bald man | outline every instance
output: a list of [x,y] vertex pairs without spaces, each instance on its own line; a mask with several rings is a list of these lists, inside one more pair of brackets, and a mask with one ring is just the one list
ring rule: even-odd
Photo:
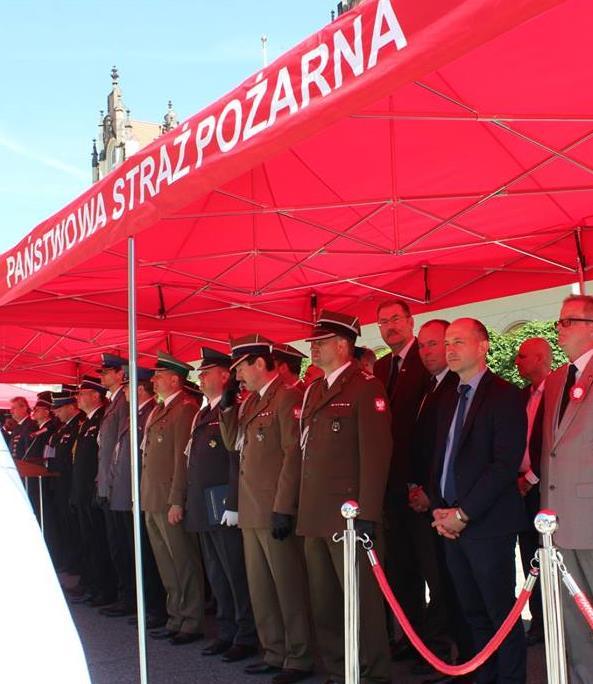
[[[527,442],[517,481],[518,488],[524,502],[529,524],[527,529],[519,533],[519,542],[523,567],[525,574],[529,572],[531,559],[539,545],[538,534],[533,525],[533,521],[540,508],[540,489],[539,485],[544,407],[543,397],[546,378],[551,371],[552,357],[552,349],[547,340],[539,337],[525,339],[519,348],[515,360],[518,372],[529,384],[523,391],[528,422],[527,435]],[[544,641],[542,604],[540,587],[538,583],[530,601],[530,607],[532,618],[527,638],[528,646]]]

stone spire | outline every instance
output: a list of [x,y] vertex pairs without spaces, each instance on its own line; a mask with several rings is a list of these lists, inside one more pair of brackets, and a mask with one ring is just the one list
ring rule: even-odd
[[163,119],[162,130],[163,133],[166,133],[170,131],[178,125],[177,115],[173,109],[173,105],[171,99],[168,102],[168,109]]

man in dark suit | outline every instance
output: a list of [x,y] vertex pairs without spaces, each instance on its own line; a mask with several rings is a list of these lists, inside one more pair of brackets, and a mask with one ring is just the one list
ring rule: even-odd
[[[384,341],[391,348],[391,353],[378,360],[374,366],[374,375],[384,384],[390,403],[392,424],[393,450],[385,500],[386,569],[388,577],[398,599],[414,627],[420,630],[425,603],[425,588],[412,561],[412,544],[410,523],[411,511],[408,506],[408,485],[411,481],[411,467],[413,448],[413,432],[420,404],[426,391],[430,376],[420,360],[417,341],[414,335],[414,323],[408,304],[404,300],[392,299],[379,304],[377,311],[379,330]],[[409,644],[406,638],[392,646],[392,659],[401,660],[416,657],[416,652]]]
[[[455,321],[448,327],[445,339],[448,367],[459,374],[460,382],[457,392],[448,397],[440,411],[435,453],[439,463],[433,483],[434,526],[445,539],[445,557],[464,616],[470,628],[476,652],[481,650],[498,629],[515,603],[515,547],[517,534],[527,526],[524,506],[516,485],[516,480],[525,447],[527,423],[523,400],[519,389],[490,372],[485,364],[489,343],[487,329],[476,319],[462,318]],[[526,647],[522,624],[518,621],[495,655],[476,674],[476,683],[499,681],[523,683],[526,677]]]
[[[530,383],[523,391],[528,423],[527,434],[527,446],[524,453],[517,482],[518,488],[524,502],[529,523],[528,527],[518,535],[522,562],[525,575],[530,571],[530,563],[539,545],[539,536],[532,522],[540,509],[540,490],[539,485],[544,407],[543,397],[546,379],[551,370],[552,358],[552,349],[546,339],[537,337],[524,340],[517,353],[515,361],[519,374]],[[544,636],[541,586],[538,582],[530,599],[531,623],[527,638],[528,645],[543,642]]]
[[87,416],[80,426],[73,453],[71,504],[75,507],[78,519],[81,542],[81,577],[90,595],[86,599],[92,607],[101,607],[111,603],[116,599],[117,582],[110,559],[103,513],[97,505],[96,494],[96,483],[98,460],[98,445],[97,440],[104,411],[104,403],[106,392],[98,377],[84,376],[77,397],[78,406]]
[[[418,331],[418,349],[423,365],[430,374],[430,382],[421,403],[416,421],[413,438],[413,452],[408,500],[412,513],[409,519],[413,552],[413,564],[421,581],[427,584],[430,592],[430,601],[424,612],[420,633],[431,649],[445,659],[449,660],[452,639],[460,640],[451,623],[456,611],[450,607],[455,601],[447,570],[444,566],[442,544],[432,525],[430,494],[430,483],[436,466],[434,454],[435,450],[435,436],[439,406],[457,388],[459,377],[447,367],[444,340],[448,322],[443,320],[429,320]],[[423,660],[413,667],[414,672],[427,674],[433,671]]]
[[238,454],[225,448],[220,431],[219,403],[229,379],[230,356],[204,346],[199,371],[199,382],[208,403],[194,418],[188,449],[188,481],[184,519],[186,530],[198,534],[201,545],[205,569],[217,606],[216,620],[218,630],[216,639],[201,652],[208,656],[221,654],[224,662],[235,662],[256,654],[258,646],[255,624],[250,602],[241,532],[238,528],[237,499],[238,482],[237,478]]
[[22,459],[31,441],[31,433],[37,430],[37,424],[30,416],[30,408],[27,401],[24,397],[16,396],[10,402],[10,413],[15,422],[10,438],[9,448],[13,459],[18,460]]

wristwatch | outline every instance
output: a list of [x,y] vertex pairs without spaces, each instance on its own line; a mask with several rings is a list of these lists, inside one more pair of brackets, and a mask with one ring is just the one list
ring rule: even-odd
[[458,520],[464,524],[467,524],[468,522],[468,518],[466,517],[462,517],[462,514],[459,508],[457,508],[455,512],[455,516]]

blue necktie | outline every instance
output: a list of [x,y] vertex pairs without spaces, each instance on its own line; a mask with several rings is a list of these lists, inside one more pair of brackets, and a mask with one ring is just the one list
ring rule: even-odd
[[444,498],[448,504],[454,504],[457,500],[457,496],[454,469],[455,462],[463,428],[467,403],[469,390],[471,389],[471,385],[459,385],[458,390],[459,396],[457,406],[457,410],[454,427],[452,445],[447,470],[444,489]]

